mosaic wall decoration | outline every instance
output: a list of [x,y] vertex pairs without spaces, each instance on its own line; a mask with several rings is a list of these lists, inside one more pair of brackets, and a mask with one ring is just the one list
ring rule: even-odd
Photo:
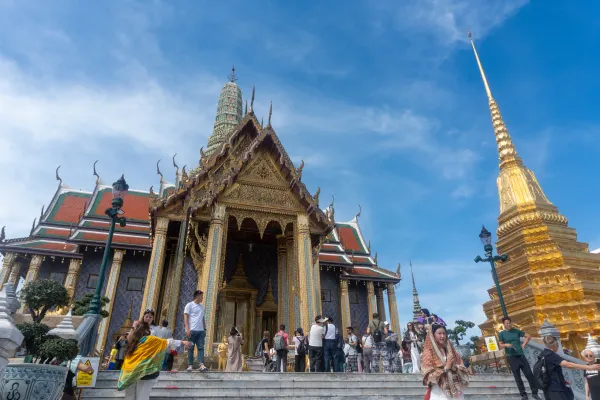
[[[145,283],[150,257],[149,252],[144,256],[139,252],[134,256],[132,251],[127,251],[123,258],[121,269],[119,275],[118,283],[116,293],[116,297],[112,302],[112,316],[108,330],[107,341],[105,347],[105,354],[108,353],[112,344],[112,335],[116,333],[123,324],[127,315],[130,306],[132,306],[132,320],[138,319],[143,296],[143,286],[141,291],[128,291],[127,286],[128,278],[143,278]],[[108,282],[108,271],[104,281]]]
[[[75,300],[80,298],[87,293],[94,293],[95,288],[89,288],[87,287],[90,274],[97,275],[99,274],[104,248],[97,248],[97,251],[94,251],[94,248],[90,247],[89,251],[85,251],[74,296]],[[112,252],[111,252],[105,274],[105,278],[102,289],[102,294],[106,293],[106,288],[112,264]]]
[[[180,283],[179,304],[177,311],[175,327],[173,331],[174,338],[179,339],[185,338],[184,317],[184,309],[186,304],[193,300],[193,293],[197,288],[198,274],[190,257],[185,257],[182,273],[182,278]],[[173,284],[177,284],[175,281]]]
[[[52,273],[64,274],[65,279],[68,272],[69,264],[70,260],[65,258],[63,263],[61,258],[55,258],[54,262],[50,257],[46,257],[42,264],[38,273],[38,279],[50,279]],[[26,276],[26,272],[28,268],[28,264],[24,264],[20,273]],[[64,278],[63,281],[59,284],[64,284]]]
[[[359,331],[360,334],[363,334],[368,325],[369,320],[366,285],[361,282],[355,282],[351,281],[349,284],[349,295],[351,299],[350,306],[350,314],[352,326]],[[355,301],[352,301],[353,297]]]
[[332,270],[329,271],[325,268],[320,271],[321,280],[322,300],[325,298],[331,300],[328,302],[322,301],[322,311],[324,316],[330,317],[337,323],[341,322],[340,301],[340,291],[339,274]]

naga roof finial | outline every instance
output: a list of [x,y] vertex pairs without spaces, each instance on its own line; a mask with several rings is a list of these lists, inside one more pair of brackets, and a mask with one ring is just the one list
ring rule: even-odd
[[173,161],[173,165],[176,169],[176,174],[180,173],[179,172],[179,168],[177,164],[176,163],[175,158],[177,154],[176,152],[173,156],[172,161]]
[[57,180],[60,182],[59,185],[62,186],[63,182],[61,178],[60,177],[58,172],[61,167],[60,164],[56,169],[55,173],[56,177],[56,181]]
[[160,175],[161,179],[161,183],[163,180],[163,175],[161,171],[160,172],[159,164],[161,160],[159,159],[157,162],[156,166],[157,174]]
[[358,206],[359,206],[359,210],[355,217],[356,220],[358,221],[359,216],[360,217],[362,210],[360,203]]
[[270,103],[270,106],[268,118],[268,122],[267,127],[270,128],[271,126],[272,109],[272,100]]
[[334,203],[335,199],[333,193],[332,196],[332,200],[329,206],[329,207],[333,208],[334,207]]
[[402,264],[398,263],[396,273],[399,279],[401,279],[401,265]]
[[34,218],[30,232],[30,237],[32,237],[34,232],[37,219],[35,218]]
[[228,75],[230,82],[234,82],[238,79],[237,78],[235,75],[235,68],[233,65],[232,68],[230,75]]
[[200,152],[201,157],[200,162],[201,166],[204,163],[207,157],[203,149],[203,147],[201,147]]
[[375,265],[377,265],[378,259],[378,254],[379,253],[375,252],[375,256],[373,258]]
[[246,98],[245,103],[245,107],[244,114],[245,116],[248,112],[248,101]]
[[42,220],[44,215],[44,211],[45,207],[44,204],[41,209],[40,219],[40,223]]
[[314,201],[317,207],[318,207],[319,203],[319,196],[321,191],[320,187],[317,187],[317,189],[314,195],[313,196]]
[[4,241],[6,237],[5,230],[5,226],[3,226],[0,231],[0,243]]
[[251,98],[250,109],[250,113],[253,113],[253,107],[255,96],[255,86],[253,85]]
[[263,122],[263,117],[261,117],[261,124],[260,122],[261,129],[264,127]]
[[97,174],[96,165],[98,161],[97,159],[93,164],[93,176],[96,176],[96,183],[97,185],[100,180],[100,177],[98,173]]

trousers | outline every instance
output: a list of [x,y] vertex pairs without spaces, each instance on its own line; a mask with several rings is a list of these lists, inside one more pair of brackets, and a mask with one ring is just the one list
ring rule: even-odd
[[528,382],[531,389],[532,394],[538,394],[538,389],[534,381],[534,377],[528,362],[524,356],[507,356],[510,368],[513,375],[518,388],[519,392],[522,397],[526,396],[527,394],[524,384],[521,377],[521,370],[526,378]]

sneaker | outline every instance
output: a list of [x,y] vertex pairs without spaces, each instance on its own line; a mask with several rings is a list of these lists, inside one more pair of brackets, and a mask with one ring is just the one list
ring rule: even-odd
[[204,364],[200,364],[199,368],[198,369],[199,372],[207,372],[208,370],[208,369]]
[[532,398],[535,400],[542,400],[538,395],[537,393],[533,394],[532,393]]
[[528,400],[528,396],[527,395],[523,395],[522,397],[521,395],[521,400]]
[[186,368],[186,372],[192,372],[193,368],[193,367],[194,366],[190,365]]

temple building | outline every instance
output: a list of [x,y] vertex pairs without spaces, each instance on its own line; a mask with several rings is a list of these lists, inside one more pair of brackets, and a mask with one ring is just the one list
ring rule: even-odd
[[[177,339],[184,336],[183,309],[197,288],[203,290],[207,324],[206,353],[213,353],[222,335],[234,324],[247,338],[243,353],[250,355],[265,329],[274,333],[282,322],[292,331],[298,327],[308,329],[317,314],[329,315],[340,327],[353,326],[362,331],[366,328],[371,314],[377,311],[389,320],[394,331],[400,332],[395,289],[401,278],[399,265],[395,272],[380,267],[361,231],[359,224],[360,211],[350,222],[336,222],[333,200],[324,210],[319,205],[319,188],[311,195],[302,180],[303,162],[296,168],[271,125],[272,105],[266,126],[258,122],[253,110],[254,88],[249,108],[242,110],[242,93],[232,72],[220,95],[213,132],[197,167],[189,171],[174,164],[176,171],[173,184],[165,179],[157,163],[160,185],[156,191],[128,190],[123,207],[128,226],[116,228],[112,245],[112,262],[108,269],[102,293],[111,299],[106,308],[110,315],[100,323],[97,351],[102,352],[124,325],[148,308],[157,310],[157,319],[167,319]],[[109,225],[103,210],[110,207],[112,189],[100,179],[94,162],[95,188],[90,192],[72,189],[64,184],[57,171],[58,188],[49,204],[34,221],[29,237],[6,240],[3,228],[0,245],[4,260],[0,274],[0,283],[50,278],[64,284],[73,300],[95,290]]]
[[[490,89],[474,44],[471,38],[472,45],[487,95],[499,156],[499,174],[497,181],[500,204],[500,214],[498,218],[497,247],[498,254],[508,254],[508,262],[496,264],[500,285],[509,315],[520,327],[531,334],[537,333],[546,319],[559,329],[563,344],[578,354],[584,348],[589,333],[597,335],[600,331],[600,315],[599,311],[600,297],[600,254],[591,253],[587,244],[577,241],[576,229],[568,226],[568,221],[548,199],[532,171],[526,167],[517,152]],[[491,298],[483,306],[487,321],[480,326],[485,335],[493,334],[502,314],[495,286],[487,291]]]

